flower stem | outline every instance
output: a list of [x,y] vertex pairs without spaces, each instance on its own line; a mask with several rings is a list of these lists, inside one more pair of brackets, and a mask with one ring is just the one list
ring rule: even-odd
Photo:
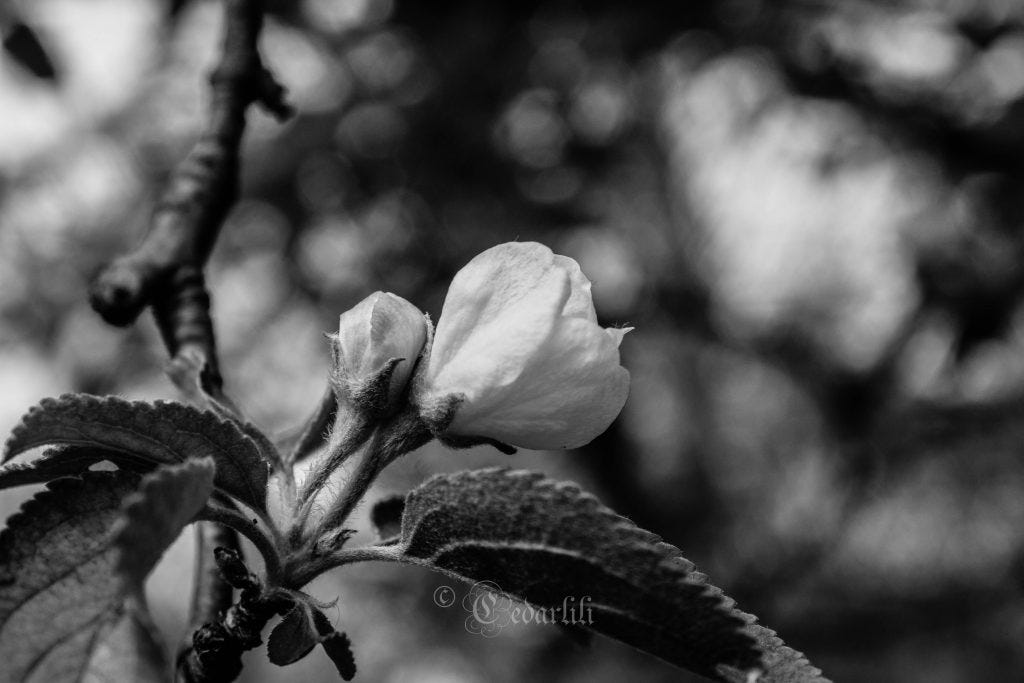
[[375,430],[359,461],[336,500],[318,525],[318,532],[312,537],[317,538],[321,532],[328,532],[341,527],[364,496],[381,471],[399,457],[428,442],[432,437],[428,429],[408,411],[394,417],[391,421]]
[[[279,585],[281,578],[280,552],[276,544],[256,527],[252,522],[239,512],[217,506],[208,505],[200,513],[198,517],[203,520],[213,522],[239,532],[251,541],[264,558],[267,584],[271,586]],[[268,528],[273,529],[272,525],[268,523]],[[212,547],[207,551],[212,553]]]
[[326,439],[325,435],[337,419],[338,403],[333,387],[328,385],[315,411],[310,417],[286,457],[286,461],[290,464],[299,462],[321,447]]
[[[283,572],[284,586],[299,589],[324,571],[344,564],[369,560],[395,560],[395,548],[387,546],[375,546],[345,550],[340,549],[348,535],[340,532],[344,524],[382,470],[399,457],[429,442],[434,437],[412,408],[407,408],[373,430],[372,435],[360,454],[359,459],[334,502],[312,532],[307,535],[293,535],[289,539],[297,552],[291,556]],[[302,527],[293,527],[292,533],[301,532]],[[308,516],[308,509],[303,513]]]
[[296,571],[287,578],[287,587],[298,590],[313,580],[322,573],[343,565],[368,561],[387,561],[398,562],[400,556],[397,548],[393,546],[369,546],[342,550],[325,555],[321,555],[311,558],[297,566]]
[[382,430],[376,430],[351,475],[346,481],[342,491],[318,526],[321,530],[332,530],[343,524],[356,506],[362,499],[372,483],[383,469],[389,462],[380,448],[382,443]]
[[293,521],[288,536],[293,545],[299,545],[304,537],[304,532],[318,492],[325,486],[330,479],[331,474],[359,449],[371,434],[373,428],[359,415],[351,417],[344,430],[336,430],[332,433],[326,455],[318,461],[313,470],[298,492],[296,501],[292,507],[293,513]]

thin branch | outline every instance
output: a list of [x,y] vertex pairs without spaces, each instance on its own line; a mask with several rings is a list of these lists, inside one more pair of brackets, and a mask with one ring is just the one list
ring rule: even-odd
[[[284,90],[264,68],[257,49],[263,18],[263,4],[258,0],[225,0],[224,42],[220,60],[210,77],[211,94],[209,119],[195,146],[174,172],[152,216],[150,231],[136,250],[107,265],[94,280],[90,293],[91,306],[109,323],[121,326],[130,324],[150,305],[173,364],[190,355],[199,355],[206,363],[211,393],[221,403],[231,405],[223,394],[203,269],[227,215],[238,196],[240,148],[249,105],[256,101],[281,120],[292,113],[284,100]],[[200,522],[197,532],[197,560],[192,622],[196,625],[213,621],[232,604],[232,588],[222,581],[213,562],[214,547],[238,548],[237,534],[229,528]],[[187,646],[177,660],[184,665],[196,652]]]
[[238,194],[238,160],[247,107],[257,101],[281,119],[290,115],[291,109],[284,101],[284,92],[263,67],[257,49],[257,41],[262,24],[262,4],[257,0],[226,0],[225,29],[222,58],[210,77],[211,90],[210,113],[206,128],[190,153],[173,174],[153,214],[150,232],[136,250],[108,265],[94,281],[90,295],[92,306],[112,325],[129,325],[167,286],[168,281],[183,266],[190,266],[201,271],[217,238],[221,226]]

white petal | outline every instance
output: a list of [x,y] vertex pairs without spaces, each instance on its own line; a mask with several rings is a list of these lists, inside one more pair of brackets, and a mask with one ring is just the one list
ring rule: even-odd
[[393,357],[406,359],[395,367],[390,383],[391,398],[395,399],[405,389],[416,361],[426,341],[427,323],[423,313],[408,301],[391,293],[375,292],[340,316],[336,345],[337,355],[336,371],[353,387],[375,379]]
[[346,365],[362,367],[364,359],[370,345],[369,331],[375,303],[383,293],[378,291],[368,296],[353,307],[340,315],[338,331],[338,347],[340,354]]
[[579,265],[574,259],[559,255],[554,255],[555,264],[569,274],[571,286],[571,292],[562,312],[564,316],[582,318],[596,323],[596,314],[591,293],[592,283],[583,273]]
[[426,341],[427,329],[426,321],[422,312],[407,300],[391,293],[382,293],[374,302],[368,331],[370,340],[365,353],[363,369],[373,371],[381,369],[393,358],[405,359],[396,366],[391,381],[392,391],[397,394],[407,384],[416,360]]
[[[505,320],[509,310],[519,310],[522,318],[528,317],[529,308],[521,304],[537,307],[535,318],[547,314],[548,304],[557,298],[560,307],[565,298],[565,273],[555,265],[555,255],[541,243],[504,243],[482,252],[457,273],[450,287],[436,328],[430,362],[431,373],[437,373],[456,355],[463,356],[461,349],[473,334],[498,319],[502,326],[509,325]],[[428,381],[434,376],[428,374]]]
[[626,327],[622,328],[605,328],[604,331],[612,338],[615,343],[616,347],[619,347],[624,336],[635,328],[631,327]]
[[620,412],[628,395],[629,373],[620,366],[616,340],[597,325],[577,318],[564,318],[516,382],[499,391],[486,410],[474,410],[468,405],[460,407],[448,431],[469,436],[487,436],[513,445],[538,449],[574,448],[587,443],[604,431]]
[[499,401],[503,388],[515,383],[524,372],[539,349],[544,347],[552,333],[568,292],[568,282],[563,273],[561,282],[552,283],[548,289],[538,290],[506,309],[499,319],[469,329],[469,336],[458,340],[457,353],[443,366],[436,360],[433,349],[429,358],[426,373],[429,395],[423,399],[442,397],[451,394],[462,394],[466,400],[460,411],[469,414],[489,411],[493,403]]
[[553,254],[547,247],[534,243],[510,243],[491,248],[472,260],[453,280],[438,324],[433,347],[424,368],[416,399],[425,410],[454,395],[463,397],[446,432],[467,437],[488,437],[527,448],[573,448],[584,444],[603,432],[620,411],[628,395],[629,373],[619,365],[618,347],[627,329],[602,329],[596,322],[590,282],[573,259]]
[[407,300],[391,293],[382,293],[374,303],[369,326],[370,346],[375,348],[378,357],[385,362],[397,357],[415,360],[425,341],[426,333],[426,325],[423,313]]

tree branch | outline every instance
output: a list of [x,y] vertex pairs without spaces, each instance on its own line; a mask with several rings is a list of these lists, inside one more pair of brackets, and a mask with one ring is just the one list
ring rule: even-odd
[[[134,251],[115,260],[101,271],[91,286],[90,303],[109,324],[129,326],[147,306],[151,307],[173,365],[196,353],[206,362],[210,394],[230,406],[223,394],[203,270],[223,223],[238,196],[240,148],[249,104],[258,103],[281,120],[292,114],[281,87],[263,66],[257,47],[263,20],[263,6],[261,0],[225,0],[224,41],[220,60],[210,76],[211,95],[208,121],[195,146],[174,172],[153,212],[149,233]],[[214,621],[233,603],[232,587],[224,582],[212,560],[214,547],[238,548],[238,534],[229,528],[206,522],[197,525],[197,556],[191,619],[194,626]],[[179,671],[202,671],[202,666],[186,667],[196,654],[189,643],[179,656]]]
[[238,196],[238,156],[245,125],[245,113],[250,103],[257,102],[279,118],[286,118],[293,111],[284,101],[284,91],[262,66],[257,47],[257,40],[262,24],[262,3],[257,0],[226,0],[223,52],[221,60],[210,76],[211,91],[210,114],[206,128],[189,154],[175,171],[153,213],[150,232],[137,249],[108,265],[94,281],[90,295],[92,306],[111,324],[122,326],[131,324],[182,266],[203,267],[215,242],[224,219]]

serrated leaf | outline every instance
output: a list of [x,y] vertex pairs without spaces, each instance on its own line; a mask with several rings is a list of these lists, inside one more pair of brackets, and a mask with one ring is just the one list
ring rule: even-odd
[[111,531],[113,546],[116,552],[115,569],[126,583],[140,590],[145,579],[182,530],[204,506],[212,493],[215,470],[213,458],[193,459],[179,465],[162,467],[145,477],[137,490],[124,499],[120,516]]
[[379,539],[387,541],[396,537],[401,533],[402,518],[405,505],[405,497],[400,495],[391,495],[376,501],[371,509],[370,518]]
[[335,632],[321,643],[324,650],[334,664],[342,680],[349,681],[353,679],[357,671],[350,640],[345,633]]
[[[762,660],[759,675],[755,680],[759,683],[829,683],[820,670],[811,664],[804,654],[785,645],[774,631],[758,624],[756,617],[734,608],[734,613],[748,623],[743,630],[755,640],[762,655]],[[747,672],[726,666],[720,666],[718,672],[722,680],[732,683],[749,683],[750,677]],[[727,598],[731,605],[732,600]]]
[[248,421],[236,418],[235,423],[244,434],[254,441],[257,447],[259,453],[263,460],[277,471],[285,471],[286,466],[282,454],[261,429],[254,424]]
[[274,664],[280,666],[291,664],[303,658],[318,644],[324,639],[313,624],[313,613],[317,610],[303,601],[297,601],[293,607],[272,630],[267,641],[268,659]]
[[[724,671],[752,673],[771,662],[779,648],[761,642],[748,620],[682,556],[679,550],[616,514],[573,485],[555,482],[535,473],[497,468],[435,476],[407,495],[398,558],[429,567],[468,582],[492,581],[504,594],[549,610],[562,608],[565,600],[573,598],[579,606],[586,597],[592,610],[588,624],[579,608],[575,623],[658,656],[666,661],[714,679],[726,680]],[[572,621],[564,612],[559,613],[563,620]]]
[[120,514],[121,500],[136,487],[140,477],[128,471],[86,472],[79,478],[63,478],[50,483],[45,491],[28,501],[0,535],[0,674],[0,682],[110,680],[110,672],[119,671],[117,680],[164,681],[166,668],[148,626],[141,594],[124,594],[124,583],[115,570],[116,553],[108,530]]
[[176,355],[167,369],[169,377],[191,404],[196,406],[201,410],[208,410],[224,420],[234,423],[244,434],[252,439],[263,459],[275,469],[284,471],[284,459],[277,448],[258,427],[240,416],[240,411],[224,396],[218,392],[220,399],[212,389],[210,378],[210,367],[203,353],[195,350],[187,350]]
[[350,643],[346,635],[336,631],[326,616],[307,599],[298,596],[293,607],[270,633],[267,644],[268,656],[271,662],[279,666],[284,666],[301,660],[318,644],[322,644],[326,653],[332,660],[342,678],[347,681],[354,677],[356,669]]
[[217,467],[215,486],[257,510],[265,510],[268,469],[255,442],[234,424],[211,413],[173,402],[130,402],[114,397],[101,398],[82,394],[68,394],[56,399],[46,399],[30,411],[13,431],[6,445],[4,461],[26,450],[48,444],[62,444],[102,448],[127,461],[160,465],[181,463],[190,458],[212,457]]
[[20,486],[44,483],[60,477],[77,475],[89,469],[93,464],[110,459],[110,455],[102,449],[83,447],[66,447],[47,450],[42,456],[29,463],[10,464],[0,468],[0,490]]

